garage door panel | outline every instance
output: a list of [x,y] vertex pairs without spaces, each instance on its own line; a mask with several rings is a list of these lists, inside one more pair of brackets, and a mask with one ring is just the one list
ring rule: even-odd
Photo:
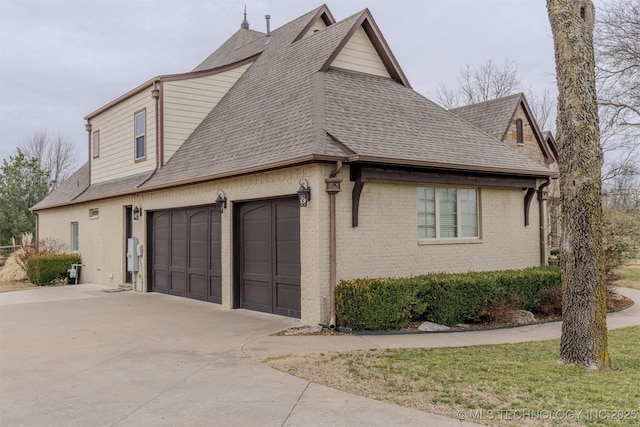
[[167,275],[165,271],[165,274],[159,274],[154,276],[153,289],[154,292],[168,293],[169,291],[168,274]]
[[207,282],[205,274],[196,274],[190,273],[188,276],[188,297],[191,298],[201,300],[207,300]]
[[209,276],[209,286],[208,301],[221,304],[222,303],[221,286],[221,278],[219,277]]
[[270,201],[249,202],[239,206],[237,220],[240,258],[238,262],[239,291],[241,307],[295,317],[300,317],[300,274],[299,205],[297,199],[279,199]]
[[284,283],[276,283],[276,306],[274,312],[277,314],[285,315],[291,317],[300,317],[301,313],[300,290],[298,285],[292,285]]
[[152,290],[173,295],[221,303],[221,221],[220,212],[212,206],[187,209],[180,209],[153,213],[151,236],[152,252]]
[[269,261],[271,245],[267,242],[259,241],[261,242],[248,241],[244,241],[244,260],[248,262],[264,262],[268,263]]
[[271,311],[271,289],[269,283],[265,282],[249,280],[245,280],[243,284],[243,307],[254,310],[265,311]]
[[186,276],[184,270],[180,271],[180,269],[176,269],[171,271],[170,276],[171,279],[170,284],[170,288],[169,293],[173,295],[182,296],[186,296]]

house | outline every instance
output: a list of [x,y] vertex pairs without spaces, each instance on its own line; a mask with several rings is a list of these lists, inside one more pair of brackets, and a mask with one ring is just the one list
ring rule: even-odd
[[415,92],[390,49],[368,9],[337,22],[325,4],[267,34],[252,30],[245,20],[240,29],[191,72],[155,77],[86,116],[89,161],[59,188],[32,209],[38,216],[39,238],[48,237],[66,242],[83,256],[81,281],[115,285],[127,283],[137,291],[158,292],[213,302],[225,308],[242,308],[301,318],[305,323],[333,322],[333,289],[339,279],[370,276],[406,276],[438,271],[492,270],[534,266],[545,262],[540,253],[540,208],[546,202],[531,196],[542,190],[555,171],[510,147]]
[[[511,95],[452,109],[450,111],[497,139],[533,160],[548,167],[557,174],[558,170],[558,155],[556,143],[552,133],[548,131],[541,131],[524,94],[519,93]],[[559,182],[556,176],[538,196],[546,198],[546,210],[543,218],[547,221],[543,225],[547,235],[545,252],[548,256],[548,248],[557,248],[559,244],[560,223],[559,219],[560,201],[560,193]]]

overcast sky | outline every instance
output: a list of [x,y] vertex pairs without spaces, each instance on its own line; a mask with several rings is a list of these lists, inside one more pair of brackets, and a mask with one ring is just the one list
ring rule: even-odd
[[[45,131],[52,136],[61,135],[74,142],[83,164],[87,158],[87,139],[83,117],[122,94],[155,76],[190,71],[219,46],[239,28],[245,4],[251,29],[265,31],[265,14],[271,14],[271,29],[276,28],[321,5],[321,0],[0,0],[0,158],[8,158],[35,131]],[[553,47],[545,0],[330,0],[326,3],[338,21],[368,7],[414,89],[427,97],[433,97],[440,83],[454,87],[461,69],[467,65],[473,69],[490,60],[502,65],[506,59],[517,64],[524,92],[542,93],[546,88],[555,91]]]

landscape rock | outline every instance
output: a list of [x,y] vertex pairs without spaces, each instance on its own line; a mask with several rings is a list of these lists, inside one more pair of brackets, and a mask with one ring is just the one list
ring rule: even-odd
[[524,325],[536,322],[535,316],[531,312],[524,310],[514,310],[509,313],[509,322],[518,325]]
[[430,322],[426,321],[428,322],[424,322],[417,328],[421,331],[429,332],[432,331],[445,331],[450,329],[448,326],[442,325],[436,323]]
[[297,326],[288,328],[284,331],[284,335],[288,336],[293,335],[303,335],[319,333],[323,328],[319,325],[303,325],[301,326]]

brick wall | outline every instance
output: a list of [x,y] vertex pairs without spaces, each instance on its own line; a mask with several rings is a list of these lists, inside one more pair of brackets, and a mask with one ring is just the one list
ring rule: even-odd
[[[144,212],[190,206],[214,204],[218,191],[223,190],[229,199],[228,207],[222,215],[222,307],[232,308],[233,282],[233,242],[232,223],[234,203],[254,199],[296,195],[300,178],[308,178],[312,191],[312,198],[307,207],[300,208],[302,305],[302,322],[309,323],[324,321],[325,299],[329,299],[329,197],[325,190],[325,180],[334,165],[308,165],[252,175],[95,202],[82,203],[74,206],[40,211],[40,237],[52,237],[70,244],[70,222],[78,221],[80,233],[80,251],[85,265],[81,281],[117,286],[125,281],[124,211],[126,206],[139,205]],[[406,276],[438,271],[490,270],[531,266],[539,264],[538,211],[535,198],[531,206],[529,227],[524,227],[523,192],[519,189],[484,188],[480,190],[481,239],[476,242],[435,244],[417,239],[416,185],[376,181],[366,183],[361,197],[359,227],[351,227],[351,192],[354,184],[349,181],[349,169],[346,165],[339,176],[343,178],[342,191],[336,196],[337,216],[337,278],[392,276]],[[137,221],[133,221],[133,235],[146,245],[146,214]],[[137,282],[147,286],[146,249],[142,274],[138,274]],[[100,210],[99,219],[89,219],[89,211],[92,207]]]

